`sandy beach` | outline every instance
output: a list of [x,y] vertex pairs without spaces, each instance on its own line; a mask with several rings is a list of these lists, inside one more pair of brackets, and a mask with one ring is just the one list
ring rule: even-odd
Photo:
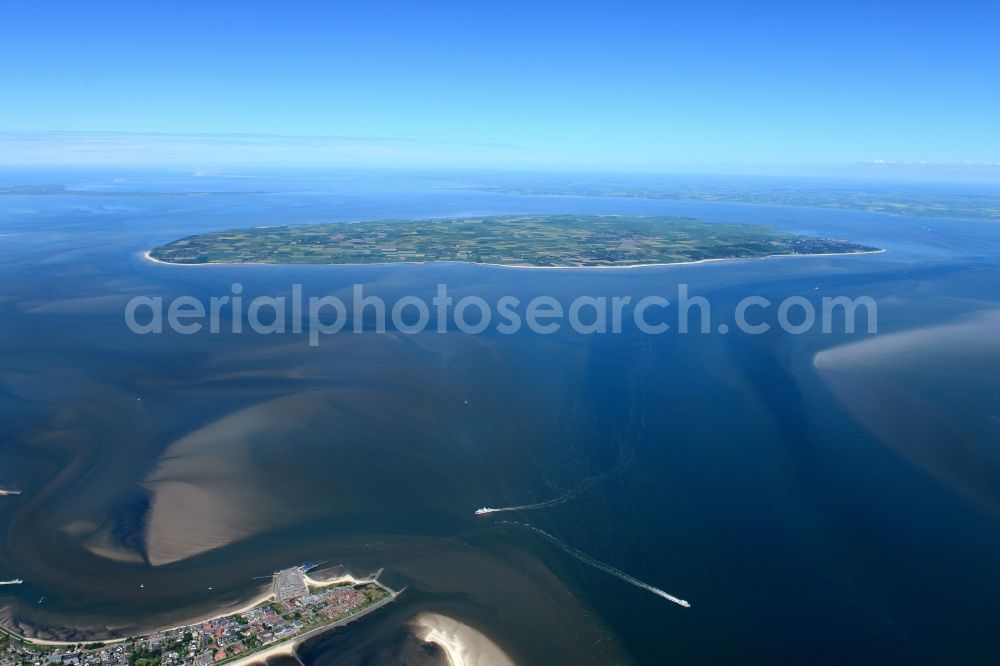
[[298,662],[297,654],[295,650],[297,644],[295,641],[277,645],[262,651],[259,651],[231,662],[227,662],[226,666],[243,666],[247,664],[258,663],[264,663],[267,659],[279,656],[295,658]]
[[[10,636],[15,639],[33,645],[55,647],[63,647],[79,645],[81,641],[62,641],[39,639],[22,636],[4,627],[0,626],[0,633]],[[116,644],[128,640],[125,638],[102,640],[101,642],[107,645]]]
[[[255,598],[238,608],[228,609],[206,618],[197,618],[185,623],[170,627],[152,630],[148,633],[168,632],[195,624],[209,621],[248,611],[274,598],[271,592]],[[83,641],[79,640],[69,641],[46,640],[23,636],[11,631],[4,627],[0,627],[0,631],[23,642],[34,645],[56,647],[62,647],[80,645]],[[108,645],[119,643],[129,640],[131,636],[111,639],[103,639],[98,642]]]
[[335,578],[319,580],[304,574],[303,577],[308,586],[325,587],[347,583],[352,585],[376,582],[382,573],[382,569],[380,569],[369,577],[357,578],[349,574],[345,574]]

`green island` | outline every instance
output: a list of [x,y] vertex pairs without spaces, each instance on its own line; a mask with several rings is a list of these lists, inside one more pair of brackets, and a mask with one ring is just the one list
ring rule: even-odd
[[691,218],[655,216],[540,216],[536,215],[407,221],[382,221],[261,227],[201,234],[179,239],[149,251],[149,259],[176,264],[255,263],[280,264],[367,264],[452,261],[526,267],[606,267],[677,263],[732,258],[872,252],[878,249],[838,239],[809,237],[778,231],[767,225],[710,223]]
[[76,666],[208,666],[218,664],[233,666],[263,661],[266,656],[290,650],[306,639],[354,620],[393,601],[400,594],[376,580],[379,574],[367,579],[342,578],[326,581],[313,580],[306,575],[309,565],[280,570],[274,574],[271,593],[242,610],[183,626],[142,635],[108,640],[68,642],[46,641],[19,636],[0,627],[0,666],[34,666],[40,664]]

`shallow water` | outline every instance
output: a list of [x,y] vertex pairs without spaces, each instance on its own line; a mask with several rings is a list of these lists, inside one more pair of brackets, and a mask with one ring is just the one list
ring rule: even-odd
[[[398,175],[303,175],[248,179],[149,174],[3,173],[3,183],[72,181],[123,195],[0,196],[0,343],[0,482],[16,484],[25,494],[0,499],[0,579],[21,577],[25,585],[0,589],[7,624],[40,636],[109,635],[198,617],[256,595],[273,569],[306,560],[330,560],[362,574],[385,566],[384,582],[408,590],[390,607],[300,648],[303,663],[441,662],[442,655],[413,637],[412,618],[423,610],[455,618],[487,636],[519,663],[632,663],[870,659],[902,662],[983,661],[994,655],[1000,534],[997,518],[1000,403],[995,347],[1000,277],[1000,227],[992,223],[893,217],[857,212],[707,203],[499,195],[452,189],[453,182]],[[749,261],[617,271],[527,271],[464,265],[364,267],[171,267],[142,261],[141,251],[189,233],[257,224],[535,212],[677,214],[730,222],[749,221],[885,247],[886,254]],[[124,325],[123,306],[133,295],[224,295],[239,280],[248,296],[283,294],[297,281],[312,294],[343,293],[355,282],[388,299],[408,292],[429,298],[442,281],[458,296],[672,295],[682,281],[724,313],[745,295],[870,295],[879,300],[879,336],[806,335],[582,335],[339,334],[310,349],[304,336],[133,334]],[[594,568],[528,531],[500,524],[505,519],[527,521],[585,554],[694,604],[686,610]],[[540,510],[476,518],[475,507],[533,504],[562,496],[584,483],[584,492]],[[903,336],[929,330],[934,338],[910,347]],[[866,362],[863,345],[890,344]],[[233,192],[190,196],[138,192]]]

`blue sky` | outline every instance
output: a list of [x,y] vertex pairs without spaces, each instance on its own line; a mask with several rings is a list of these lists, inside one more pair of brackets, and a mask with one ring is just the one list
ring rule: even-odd
[[1000,9],[996,3],[705,2],[691,3],[351,3],[55,3],[36,1],[6,3],[0,24],[0,163],[97,162],[185,164],[246,163],[413,166],[460,166],[721,171],[884,162],[1000,164]]

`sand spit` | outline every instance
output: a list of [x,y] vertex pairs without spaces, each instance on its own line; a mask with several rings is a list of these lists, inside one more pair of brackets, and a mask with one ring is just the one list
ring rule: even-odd
[[421,640],[438,645],[446,654],[451,666],[514,666],[514,662],[495,644],[480,632],[461,622],[437,613],[424,612],[417,615],[414,621],[416,626],[416,634]]
[[1000,515],[1000,498],[995,481],[999,468],[994,445],[998,423],[994,411],[1000,363],[1000,309],[964,316],[948,324],[927,326],[874,336],[821,351],[812,359],[816,371],[849,414],[882,444],[970,500]]
[[994,354],[998,345],[996,333],[1000,331],[1000,310],[992,309],[966,316],[954,322],[874,335],[818,352],[813,359],[814,366],[819,370],[841,371],[903,368],[912,370],[914,360],[920,363],[922,373],[930,369],[936,371],[950,371],[954,369],[954,363],[963,359],[995,358]]
[[320,394],[305,392],[258,403],[229,413],[189,433],[169,446],[143,484],[153,495],[146,527],[147,558],[155,566],[176,562],[234,542],[263,531],[288,519],[268,483],[268,470],[260,468],[253,460],[274,441],[294,441],[303,434],[301,423],[309,423],[325,404]]

